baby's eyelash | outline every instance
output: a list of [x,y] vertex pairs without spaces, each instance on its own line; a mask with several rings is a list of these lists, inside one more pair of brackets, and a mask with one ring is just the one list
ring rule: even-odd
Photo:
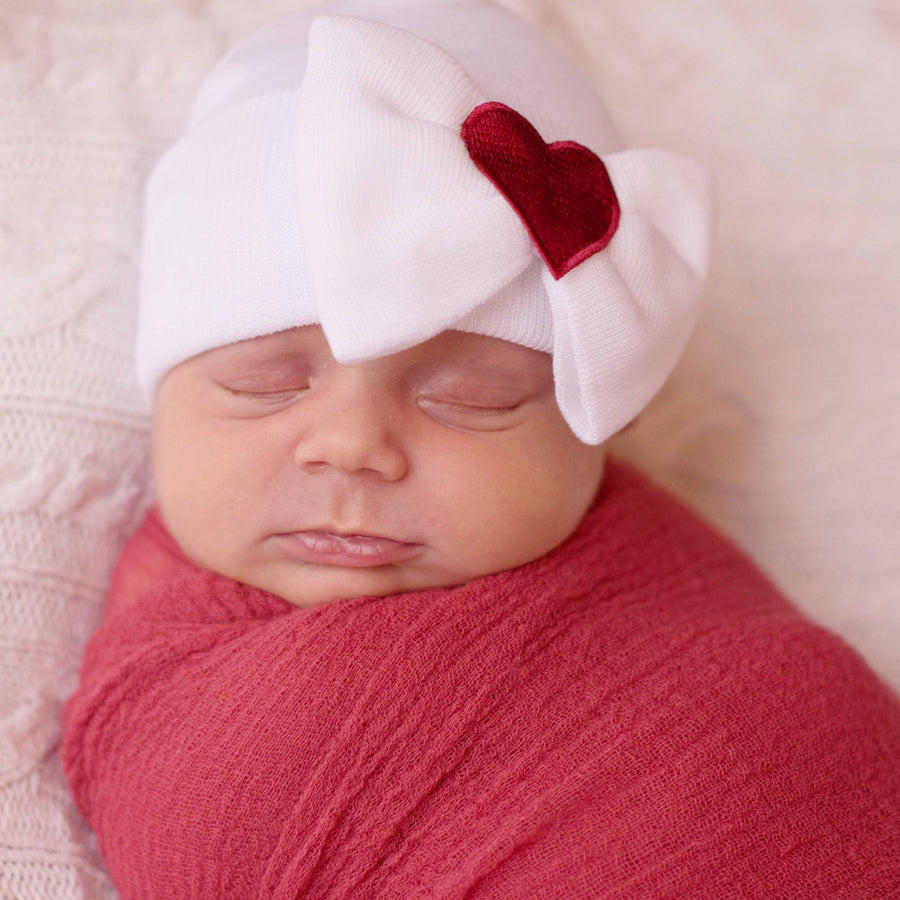
[[272,402],[289,399],[305,393],[308,389],[308,385],[298,385],[294,387],[268,390],[240,388],[230,386],[219,382],[219,386],[232,396],[239,398]]
[[524,400],[509,405],[499,406],[486,406],[425,397],[417,399],[418,404],[424,413],[437,422],[448,427],[469,431],[493,431],[506,429],[513,420],[512,415],[524,404]]
[[468,413],[489,415],[510,412],[518,409],[521,403],[517,403],[512,405],[496,406],[488,406],[476,404],[459,403],[450,401],[436,401],[442,405]]
[[431,405],[460,410],[487,414],[511,411],[517,409],[525,401],[519,400],[513,403],[496,405],[430,397],[420,397],[417,402],[421,405]]

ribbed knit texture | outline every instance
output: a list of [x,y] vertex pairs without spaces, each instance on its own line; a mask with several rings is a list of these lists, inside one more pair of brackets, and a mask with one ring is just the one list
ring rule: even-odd
[[[894,900],[900,892],[900,704],[841,640],[803,620],[737,550],[629,469],[613,463],[594,509],[564,546],[532,564],[451,589],[340,602],[306,610],[207,572],[192,571],[154,515],[130,543],[117,573],[106,622],[88,647],[80,690],[66,707],[63,758],[77,801],[95,830],[122,900],[137,898],[405,898],[548,898],[752,898]],[[157,584],[135,597],[135,586],[155,571]]]

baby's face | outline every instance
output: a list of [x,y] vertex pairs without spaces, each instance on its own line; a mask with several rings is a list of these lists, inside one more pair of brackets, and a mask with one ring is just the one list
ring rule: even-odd
[[580,443],[571,432],[555,403],[551,358],[546,354],[494,338],[451,331],[400,353],[358,364],[337,364],[319,326],[307,326],[208,351],[177,366],[165,378],[156,397],[153,422],[154,469],[163,519],[187,555],[197,564],[304,606],[364,595],[384,595],[464,582],[529,562],[559,545],[576,527],[600,486],[604,449]]

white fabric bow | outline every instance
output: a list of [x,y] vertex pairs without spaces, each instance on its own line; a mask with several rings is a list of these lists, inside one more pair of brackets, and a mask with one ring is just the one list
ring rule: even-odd
[[706,168],[692,159],[659,150],[624,151],[603,157],[622,212],[611,242],[557,279],[549,272],[517,211],[473,162],[461,135],[462,124],[477,106],[503,98],[486,97],[452,56],[427,40],[397,28],[351,17],[330,16],[317,19],[310,30],[308,62],[296,119],[294,154],[300,230],[318,316],[337,360],[352,362],[397,352],[453,327],[491,335],[552,352],[557,403],[578,439],[598,444],[632,420],[662,385],[682,351],[697,317],[699,289],[707,267],[710,236],[711,187]]

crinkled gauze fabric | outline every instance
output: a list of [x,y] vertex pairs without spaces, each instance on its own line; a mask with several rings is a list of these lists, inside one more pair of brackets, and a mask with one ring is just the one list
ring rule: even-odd
[[[558,549],[531,564],[455,588],[297,608],[271,595],[190,567],[152,513],[125,553],[110,596],[107,619],[88,647],[78,690],[65,709],[64,763],[78,804],[93,827],[122,899],[386,898],[531,898],[756,898],[897,900],[900,889],[900,702],[839,639],[804,620],[735,548],[629,469],[612,463],[597,501],[577,531]],[[172,573],[137,597],[128,596],[131,575],[168,559]]]

